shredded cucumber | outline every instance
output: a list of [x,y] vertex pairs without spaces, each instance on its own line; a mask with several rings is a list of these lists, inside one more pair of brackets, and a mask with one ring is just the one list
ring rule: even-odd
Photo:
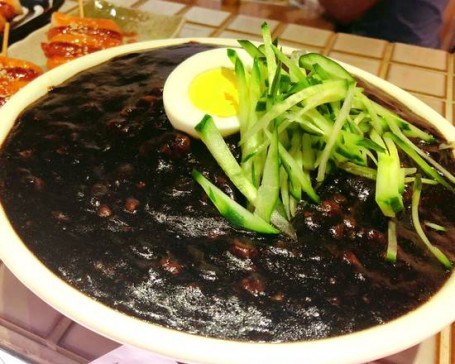
[[[204,117],[196,129],[202,140],[231,181],[246,198],[250,211],[241,212],[216,194],[211,186],[196,174],[198,181],[215,197],[217,209],[236,226],[253,226],[250,214],[258,219],[261,232],[277,228],[288,236],[296,237],[291,223],[301,199],[316,203],[320,201],[315,185],[324,183],[326,176],[338,168],[355,175],[375,181],[375,201],[385,216],[389,217],[386,259],[394,263],[397,258],[398,245],[396,216],[406,208],[402,197],[407,184],[413,183],[412,218],[418,234],[432,253],[447,267],[452,266],[446,256],[437,248],[429,243],[418,221],[417,207],[419,202],[422,184],[439,184],[454,191],[455,176],[420,148],[410,138],[416,138],[426,143],[435,143],[435,137],[405,120],[393,112],[369,99],[362,88],[357,87],[355,79],[338,63],[319,54],[296,52],[290,57],[281,50],[277,42],[273,41],[268,25],[264,23],[261,28],[264,44],[257,46],[246,40],[238,41],[253,60],[251,69],[245,67],[234,50],[228,50],[228,56],[234,65],[239,88],[239,108],[241,157],[238,163],[209,116]],[[413,164],[405,168],[401,167],[403,155],[407,155]],[[443,232],[443,228],[434,223],[425,222],[426,226]],[[419,173],[424,173],[427,178],[421,178]],[[451,148],[455,147],[453,143],[445,147]]]
[[217,128],[211,116],[205,115],[199,124],[195,128],[201,139],[206,145],[212,155],[223,170],[230,179],[239,190],[248,200],[250,202],[254,204],[257,197],[257,190],[249,178],[247,178],[242,169],[233,155],[221,134]]
[[431,253],[448,269],[452,269],[452,264],[443,252],[437,247],[432,244],[431,243],[425,234],[421,226],[419,218],[418,209],[420,201],[420,197],[422,189],[422,185],[420,175],[416,175],[416,177],[413,185],[412,206],[412,218],[415,229],[420,238],[424,243]]
[[[342,99],[345,97],[347,89],[346,81],[340,80],[336,80],[308,87],[290,96],[286,99],[272,106],[272,107],[265,115],[260,118],[256,124],[252,126],[244,136],[239,144],[243,144],[248,139],[261,130],[267,128],[270,122],[281,115],[292,107],[299,103],[308,99],[313,96],[322,102],[321,96],[317,95],[325,95],[330,102],[334,99]],[[310,100],[312,103],[316,102],[315,98]]]
[[279,162],[278,147],[278,135],[277,130],[275,127],[272,138],[272,141],[268,150],[267,157],[265,163],[263,175],[261,184],[258,190],[258,195],[255,207],[255,214],[257,215],[266,221],[269,221],[278,199],[280,187]]
[[425,225],[435,230],[444,232],[448,229],[438,224],[426,221],[425,220],[424,225]]
[[351,108],[353,96],[354,96],[355,86],[351,84],[348,91],[342,107],[336,121],[335,122],[329,139],[322,153],[321,160],[319,164],[317,176],[316,181],[321,182],[324,180],[326,172],[327,164],[339,134],[348,115]]
[[274,76],[275,76],[277,65],[276,59],[272,47],[272,43],[270,31],[267,23],[263,23],[261,27],[263,39],[264,39],[264,52],[266,59],[267,65],[269,92],[270,93],[272,86]]
[[276,234],[280,232],[258,216],[253,214],[239,204],[235,201],[231,199],[202,175],[199,171],[194,170],[192,174],[193,178],[199,183],[215,206],[221,214],[223,216],[233,225],[240,228],[251,230],[266,234]]
[[392,262],[396,262],[397,258],[397,249],[398,247],[396,229],[396,224],[395,220],[391,219],[390,221],[389,219],[388,230],[388,245],[386,255],[386,259]]

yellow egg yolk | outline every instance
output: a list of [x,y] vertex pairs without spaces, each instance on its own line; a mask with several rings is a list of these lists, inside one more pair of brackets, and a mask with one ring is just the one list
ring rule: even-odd
[[234,71],[227,68],[218,68],[206,71],[196,76],[190,85],[189,90],[189,97],[194,106],[200,110],[208,114],[221,117],[230,117],[238,114],[238,90],[237,83]]

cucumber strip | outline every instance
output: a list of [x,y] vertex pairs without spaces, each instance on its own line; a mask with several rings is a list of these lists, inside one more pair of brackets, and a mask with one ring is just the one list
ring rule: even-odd
[[266,149],[270,143],[268,140],[266,141],[265,141],[259,145],[254,149],[247,155],[242,159],[242,163],[244,163],[248,161],[250,159],[256,156]]
[[398,191],[401,196],[402,196],[405,190],[405,182],[405,172],[404,168],[400,168],[399,171],[399,177]]
[[355,117],[353,121],[353,123],[357,125],[357,126],[363,121],[365,117],[365,113],[363,111],[361,112],[356,116]]
[[391,217],[395,217],[395,214],[404,208],[401,195],[399,192],[399,188],[397,180],[397,175],[399,175],[399,169],[396,168],[396,162],[394,158],[384,153],[380,153],[378,156],[378,161],[376,182],[375,195],[375,200],[378,205],[385,216]]
[[329,81],[325,83],[306,88],[298,92],[279,103],[277,103],[259,119],[257,123],[250,128],[242,138],[240,145],[244,144],[246,140],[247,140],[260,130],[267,128],[270,122],[287,111],[288,110],[295,105],[311,97],[320,93],[327,93],[330,95],[334,94],[340,99],[344,98],[347,89],[346,82],[342,80],[337,80],[335,81]]
[[239,40],[237,41],[244,50],[253,58],[265,58],[265,56],[263,52],[258,49],[251,41],[247,40]]
[[[254,170],[253,172],[255,184],[256,188],[258,188],[261,180],[262,178],[265,162],[267,154],[267,150],[265,147],[264,150],[260,151],[254,158],[254,162],[253,164]],[[261,135],[261,142],[263,139],[263,135]]]
[[[455,183],[455,177],[445,168],[419,148],[403,134],[399,128],[396,124],[394,120],[386,120],[389,124],[389,126],[392,132],[402,143],[402,144],[407,146],[411,150],[415,152],[421,157],[431,164],[449,180],[453,183]],[[436,173],[440,180],[444,181],[444,183],[439,182],[445,186],[450,189],[452,188],[445,180]],[[400,144],[394,140],[400,147],[401,148]],[[410,154],[405,151],[408,155]],[[416,162],[418,161],[413,158]]]
[[[257,190],[250,180],[245,176],[243,171],[232,154],[220,133],[210,116],[206,115],[199,124],[195,128],[201,139],[205,144],[212,155],[231,181],[254,207],[257,196]],[[271,223],[284,233],[294,239],[296,238],[295,232],[292,226],[276,209],[272,214],[271,219]]]
[[[303,115],[299,115],[299,113],[296,113],[292,114],[288,114],[288,121],[290,122],[294,122],[298,123],[303,130],[310,134],[315,135],[325,135],[325,133],[316,126],[314,125],[313,124],[311,120]],[[282,130],[281,124],[278,131]]]
[[[206,115],[195,128],[201,139],[217,162],[231,181],[254,207],[257,196],[257,189],[245,175],[242,169],[232,154],[216,126],[213,120],[210,116]],[[271,219],[271,223],[284,233],[292,238],[296,238],[295,232],[292,226],[276,209],[272,214]]]
[[248,127],[256,123],[257,119],[256,107],[261,97],[262,91],[262,82],[259,61],[256,57],[253,62],[253,66],[252,66],[250,79],[249,86],[249,100],[250,104],[248,118]]
[[413,167],[411,168],[404,168],[405,176],[407,176],[417,173],[417,168]]
[[382,137],[389,153],[378,153],[378,159],[376,183],[375,196],[376,202],[381,209],[384,215],[390,217],[395,217],[396,213],[404,209],[402,194],[404,187],[404,171],[400,167],[400,161],[397,148],[387,133]]
[[296,83],[294,83],[286,93],[286,96],[289,96],[302,90],[308,87],[312,86],[308,80],[309,79],[305,79]]
[[268,75],[269,93],[270,93],[272,89],[272,85],[273,81],[276,71],[277,66],[275,56],[272,47],[272,43],[271,34],[267,23],[264,22],[261,27],[262,34],[264,43],[264,53],[266,58]]
[[396,231],[396,222],[392,219],[390,219],[388,223],[388,245],[386,255],[386,259],[392,262],[396,262],[397,258],[397,249],[398,247]]
[[341,106],[339,101],[333,101],[335,102],[330,102],[330,107],[332,112],[333,118],[335,121],[338,116],[340,112]]
[[[341,90],[333,89],[323,89],[320,93],[313,95],[302,101],[304,105],[304,109],[302,111],[303,114],[312,109],[324,104],[328,103],[332,103],[343,99],[345,96],[346,87]],[[338,114],[335,110],[334,114],[336,115]]]
[[[255,58],[249,79],[248,92],[249,103],[247,119],[245,123],[245,128],[242,128],[241,135],[252,125],[254,125],[257,121],[256,106],[261,96],[261,76],[259,66],[259,62],[257,58]],[[253,151],[256,150],[261,143],[262,138],[259,132],[247,141],[242,149],[242,160],[241,165],[247,176],[250,176],[253,184],[258,187],[261,170],[257,158],[251,159],[246,156],[254,156]],[[240,73],[237,77],[241,77]]]
[[434,143],[435,139],[432,135],[422,130],[410,123],[402,119],[397,115],[391,111],[387,109],[373,101],[371,101],[372,106],[374,107],[377,113],[384,117],[385,120],[392,118],[405,135],[412,138],[418,138],[430,143]]
[[238,57],[238,56],[235,50],[233,49],[228,48],[227,51],[227,55],[232,64],[235,66],[236,61]]
[[271,143],[268,150],[267,157],[265,162],[263,175],[261,184],[258,190],[258,196],[256,200],[255,211],[253,212],[267,222],[270,222],[270,217],[274,209],[279,196],[280,182],[278,147],[278,134],[275,126]]
[[283,163],[284,167],[285,167],[290,179],[295,177],[299,182],[303,190],[313,201],[318,203],[321,200],[314,190],[311,184],[311,179],[308,173],[303,171],[298,165],[296,161],[292,157],[280,143],[279,148],[279,154]]
[[295,215],[297,208],[299,200],[291,196],[290,199],[290,212],[291,218],[295,217]]
[[[399,162],[399,158],[398,151],[393,141],[390,137],[390,133],[387,133],[383,135],[383,139],[386,145],[389,155]],[[399,167],[399,163],[397,163],[398,165]]]
[[355,82],[355,81],[351,74],[347,71],[340,65],[336,62],[326,57],[316,53],[308,53],[301,56],[299,61],[300,66],[305,68],[306,70],[310,71],[313,66],[317,64],[329,75],[337,79],[343,79],[347,80],[351,82]]
[[362,143],[363,137],[357,134],[342,130],[340,133],[341,137],[337,143],[337,151],[340,152],[338,149],[340,148],[347,153],[352,161],[360,165],[367,165],[367,160],[365,154],[363,153],[364,149],[359,143]]
[[193,170],[192,175],[198,184],[199,183],[207,195],[223,217],[224,217],[235,227],[254,231],[265,234],[277,234],[280,232],[258,216],[253,214],[235,201],[230,198],[207,179],[202,174],[196,170]]
[[416,231],[420,238],[424,243],[429,250],[447,269],[452,269],[452,264],[443,252],[437,247],[431,244],[431,243],[425,234],[420,223],[418,211],[419,204],[422,187],[421,178],[419,174],[417,174],[413,185],[412,203],[411,207],[413,224]]
[[[287,129],[280,133],[279,134],[279,141],[285,148],[289,148],[290,146],[290,141],[289,130]],[[270,133],[267,129],[266,134],[268,137],[270,143],[272,139]],[[288,126],[290,125],[286,122],[281,123],[283,124],[287,124]]]
[[199,124],[196,125],[195,129],[202,140],[214,158],[232,182],[245,197],[254,205],[257,197],[257,189],[252,183],[250,179],[245,176],[244,172],[233,155],[216,126],[211,116],[205,115]]
[[310,134],[304,133],[303,132],[302,139],[302,164],[304,169],[310,171],[314,169],[315,167],[316,154],[315,151],[312,146],[312,138]]
[[332,150],[336,143],[339,134],[348,115],[350,111],[355,89],[355,85],[350,85],[348,89],[347,93],[338,117],[333,126],[332,132],[322,153],[316,180],[321,183],[324,180],[328,161],[332,152]]
[[348,120],[349,126],[351,130],[352,133],[359,134],[357,135],[363,136],[364,133],[360,127],[355,122],[355,118],[354,120],[349,116],[347,120]]
[[[291,178],[290,180],[290,184],[289,189],[292,196],[299,202],[302,198],[302,187],[300,181],[296,178]],[[299,143],[295,146],[292,146],[292,147],[290,151],[291,156],[293,157],[299,169],[303,170],[302,153],[300,149],[300,133],[298,136]]]
[[371,132],[373,129],[369,121],[365,121],[367,120],[365,119],[360,122],[358,126],[363,133],[364,134]]
[[371,101],[363,94],[358,92],[357,94],[361,101],[365,107],[371,119],[371,123],[373,127],[379,135],[383,135],[383,125],[379,118],[373,105]]
[[367,150],[364,150],[365,155],[372,160],[372,161],[377,167],[378,162],[376,157],[374,155],[370,150],[366,149]]
[[337,164],[338,168],[342,169],[349,173],[373,180],[376,180],[377,172],[375,169],[369,167],[359,166],[353,163],[349,162],[345,162]]
[[255,163],[254,155],[251,155],[251,158],[248,158],[245,162],[241,161],[241,167],[243,170],[246,177],[250,179],[251,182],[257,189],[259,185],[258,179],[257,181],[255,170],[255,166],[254,161]]
[[[435,185],[439,184],[438,183],[438,182],[432,179],[422,178],[421,179],[422,184]],[[405,183],[413,183],[415,181],[415,177],[405,177]]]
[[[276,101],[279,101],[279,97],[281,97],[281,94],[279,93],[281,84],[281,76],[282,72],[284,72],[282,69],[282,64],[280,60],[278,60],[277,65],[273,79],[271,89],[269,90],[268,101],[270,105],[274,105]],[[270,109],[270,106],[267,108]]]
[[382,153],[386,151],[385,148],[376,143],[372,140],[370,139],[362,138],[356,142],[356,145],[364,147],[368,149],[373,150],[377,152],[382,152]]
[[[400,197],[402,203],[402,195],[404,191],[405,187],[405,169],[401,167],[400,159],[396,145],[390,137],[388,133],[386,133],[383,138],[390,155],[394,160],[394,167],[397,172],[396,177],[392,183],[398,183],[398,192]],[[404,210],[404,204],[403,207]]]
[[[307,52],[298,51],[294,51],[290,54],[289,58],[290,56],[291,61],[295,64],[300,67],[299,62],[299,60],[302,54],[304,54]],[[300,68],[302,69],[301,70],[306,76],[306,72],[305,69]]]
[[285,138],[287,143],[289,138],[288,133],[288,129],[294,121],[289,119],[290,118],[286,117],[279,123],[278,129],[278,133],[280,141],[283,142]]
[[290,198],[289,193],[288,176],[283,166],[280,169],[280,189],[281,199],[283,203],[284,208],[286,212],[287,218],[289,220],[291,219],[290,208]]
[[421,168],[424,173],[442,185],[451,190],[454,188],[434,169],[417,153],[415,149],[405,142],[395,134],[390,133],[390,136],[395,143],[411,158],[415,161],[417,165]]
[[424,225],[429,227],[437,231],[441,231],[444,232],[448,229],[438,224],[432,223],[433,222],[424,221]]
[[312,65],[315,72],[319,77],[322,81],[330,79],[330,77],[326,71],[317,63],[316,63]]
[[291,82],[291,78],[288,74],[284,73],[283,72],[280,82],[280,88],[281,92],[286,94],[292,83]]
[[306,116],[308,116],[319,129],[323,131],[327,135],[331,133],[333,128],[333,123],[330,119],[326,118],[316,109],[312,109],[312,110],[307,111]]
[[291,77],[291,81],[293,82],[306,81],[306,76],[298,66],[294,63],[276,47],[277,46],[272,45],[272,49],[276,56],[279,61],[280,61],[289,69],[289,73]]
[[[355,110],[359,110],[363,112],[367,112],[365,113],[368,114],[368,112],[361,98],[357,93],[353,100],[352,108]],[[363,91],[359,91],[360,94]]]
[[335,153],[358,165],[363,166],[367,166],[367,160],[364,154],[362,154],[360,149],[358,148],[352,148],[352,145],[350,146],[341,145],[338,141],[334,149]]
[[244,133],[248,126],[249,109],[250,105],[249,99],[248,84],[246,76],[245,69],[243,63],[238,56],[236,56],[235,63],[235,72],[237,81],[239,98],[243,102],[239,102],[239,111],[238,118],[239,120],[241,133]]

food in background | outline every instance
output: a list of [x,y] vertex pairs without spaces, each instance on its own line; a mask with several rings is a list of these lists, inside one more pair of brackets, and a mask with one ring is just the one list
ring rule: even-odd
[[15,93],[21,88],[34,79],[43,73],[42,69],[33,63],[22,60],[1,56],[0,59],[0,107]]
[[72,16],[56,12],[52,15],[51,28],[47,35],[48,39],[48,43],[42,43],[42,48],[48,60],[46,65],[50,69],[74,59],[84,55],[123,44],[123,35],[121,30],[115,22],[109,19],[91,18]]
[[23,13],[22,7],[19,1],[17,0],[0,0],[0,32],[3,32],[6,23],[10,21],[15,17]]

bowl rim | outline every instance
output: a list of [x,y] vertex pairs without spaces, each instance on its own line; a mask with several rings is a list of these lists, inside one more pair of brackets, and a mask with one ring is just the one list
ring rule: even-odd
[[[53,273],[31,253],[12,228],[2,206],[0,212],[0,258],[18,279],[40,298],[76,322],[113,340],[151,351],[159,355],[188,363],[224,364],[241,363],[295,363],[310,362],[316,364],[344,364],[368,361],[387,356],[412,346],[435,334],[455,320],[453,305],[455,301],[455,273],[451,276],[439,291],[428,301],[414,310],[390,322],[357,332],[332,338],[298,342],[272,343],[245,342],[206,337],[183,332],[150,323],[127,315],[93,299],[74,288]],[[120,46],[88,55],[52,70],[34,80],[12,97],[10,101],[0,109],[0,142],[3,143],[21,110],[46,94],[47,90],[82,71],[122,54],[180,44],[192,41],[231,47],[237,47],[236,40],[216,38],[183,38],[179,39],[157,40]],[[449,141],[455,141],[455,128],[439,114],[417,98],[384,80],[358,68],[340,62],[349,71],[388,93],[406,105],[411,106],[413,111],[424,118]],[[284,46],[285,53],[295,49]]]

